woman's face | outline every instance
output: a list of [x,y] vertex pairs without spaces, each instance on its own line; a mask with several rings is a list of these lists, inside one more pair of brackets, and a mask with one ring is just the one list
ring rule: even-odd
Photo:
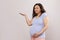
[[36,14],[39,14],[41,11],[40,7],[37,5],[36,5],[34,10]]

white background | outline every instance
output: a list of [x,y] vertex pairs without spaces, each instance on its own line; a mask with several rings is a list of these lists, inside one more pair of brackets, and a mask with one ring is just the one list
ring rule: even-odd
[[27,25],[25,19],[23,16],[19,15],[20,11],[22,13],[26,13],[30,19],[32,16],[32,9],[34,4],[37,3],[42,3],[47,12],[49,19],[49,23],[48,30],[46,32],[46,40],[60,40],[60,30],[59,32],[60,28],[60,17],[59,19],[60,15],[60,3],[59,5],[60,1],[60,0],[0,0],[0,40],[30,40],[30,34],[29,33],[30,29],[29,31],[30,27],[28,26]]

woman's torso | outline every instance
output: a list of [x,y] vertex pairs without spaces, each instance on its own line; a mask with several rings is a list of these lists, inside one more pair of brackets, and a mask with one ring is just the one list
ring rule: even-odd
[[43,20],[44,16],[48,15],[45,13],[44,13],[38,18],[34,17],[32,23],[32,28],[31,26],[30,31],[31,35],[35,34],[37,32],[41,31],[44,26],[44,24]]

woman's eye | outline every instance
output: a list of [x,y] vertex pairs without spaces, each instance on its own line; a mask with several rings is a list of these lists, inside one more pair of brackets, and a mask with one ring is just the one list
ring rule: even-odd
[[39,8],[34,8],[37,9]]

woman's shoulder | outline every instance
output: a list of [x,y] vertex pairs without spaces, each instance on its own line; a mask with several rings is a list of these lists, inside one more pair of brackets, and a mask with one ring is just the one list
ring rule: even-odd
[[46,16],[47,16],[47,13],[44,13],[41,15]]
[[43,19],[45,17],[48,16],[47,13],[43,13],[42,16]]

